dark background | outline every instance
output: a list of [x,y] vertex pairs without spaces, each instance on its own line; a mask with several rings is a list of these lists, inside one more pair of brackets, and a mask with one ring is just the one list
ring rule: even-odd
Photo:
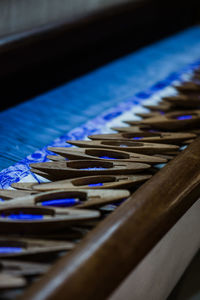
[[178,31],[198,23],[199,19],[200,1],[192,0],[188,1],[182,0],[167,1],[147,0],[141,0],[138,4],[121,5],[111,9],[97,13],[84,19],[74,20],[74,22],[69,24],[67,22],[52,24],[45,28],[40,28],[26,34],[22,37],[14,35],[9,42],[0,47],[1,110],[31,98],[96,68],[104,64]]

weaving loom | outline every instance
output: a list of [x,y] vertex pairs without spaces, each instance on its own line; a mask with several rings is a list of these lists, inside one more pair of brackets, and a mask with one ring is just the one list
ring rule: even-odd
[[2,269],[0,286],[2,299],[14,299],[18,296],[22,299],[109,299],[113,300],[130,299],[166,299],[199,249],[200,239],[198,235],[199,222],[199,169],[200,165],[199,144],[199,133],[200,115],[199,110],[200,26],[195,26],[123,57],[92,72],[0,113],[1,138],[0,213],[0,252]]

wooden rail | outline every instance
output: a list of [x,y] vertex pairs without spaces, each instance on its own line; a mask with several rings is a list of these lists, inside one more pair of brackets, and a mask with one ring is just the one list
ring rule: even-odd
[[39,300],[67,299],[98,300],[107,298],[111,293],[134,268],[151,249],[192,205],[198,198],[200,194],[200,138],[198,138],[184,151],[162,169],[140,188],[122,205],[113,213],[103,221],[71,252],[58,261],[46,275],[26,290],[20,299],[35,300]]

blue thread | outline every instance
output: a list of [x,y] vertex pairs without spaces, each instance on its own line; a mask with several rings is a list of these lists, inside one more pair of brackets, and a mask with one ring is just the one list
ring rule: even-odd
[[120,147],[129,147],[127,145],[123,144],[121,144]]
[[39,215],[25,214],[20,212],[19,214],[11,214],[9,215],[1,214],[1,217],[6,218],[12,219],[15,220],[38,220],[43,219],[43,215]]
[[6,201],[1,198],[0,199],[0,202],[3,202]]
[[135,140],[139,140],[145,138],[143,137],[135,137],[131,139]]
[[118,158],[114,158],[107,156],[99,156],[99,158],[105,159],[109,159],[114,160]]
[[179,116],[175,118],[178,120],[187,120],[192,119],[192,115],[182,115],[184,116]]
[[7,254],[14,253],[18,253],[22,251],[22,248],[18,247],[4,247],[0,246],[0,254]]
[[90,184],[87,186],[92,187],[99,186],[103,186],[103,183],[96,183],[94,184]]
[[56,199],[43,201],[42,204],[44,206],[48,206],[65,207],[70,207],[76,205],[79,201],[78,199],[74,198],[67,198],[63,199]]
[[99,170],[104,170],[107,168],[97,167],[91,167],[89,168],[83,168],[79,170],[83,170],[94,171],[96,170],[101,171]]

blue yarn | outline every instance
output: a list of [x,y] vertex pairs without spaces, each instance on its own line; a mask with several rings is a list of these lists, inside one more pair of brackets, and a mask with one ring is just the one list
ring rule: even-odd
[[48,206],[63,207],[70,207],[76,205],[79,201],[78,199],[74,198],[66,198],[64,199],[60,199],[46,200],[42,202],[43,207],[44,206]]
[[[27,156],[45,145],[50,144],[53,139],[65,134],[74,128],[101,114],[111,107],[137,94],[138,99],[138,103],[149,96],[152,90],[158,90],[164,87],[166,83],[161,80],[171,74],[168,80],[176,79],[175,72],[180,69],[191,63],[199,58],[200,40],[200,27],[196,26],[174,36],[161,41],[115,61],[93,72],[73,81],[41,95],[31,100],[0,113],[0,137],[1,141],[0,160],[0,168],[3,169]],[[104,117],[109,121],[113,116],[113,114],[108,114]],[[114,116],[119,116],[121,111],[117,111]],[[140,92],[150,87],[149,91]],[[33,154],[37,156],[41,154]]]
[[99,156],[99,158],[105,159],[109,159],[114,160],[118,158],[114,158],[107,156]]
[[22,251],[22,248],[18,247],[8,247],[4,246],[6,247],[0,246],[0,254],[5,254],[18,253]]
[[103,186],[103,183],[97,183],[93,184],[89,184],[88,186],[90,187]]
[[43,215],[39,215],[25,214],[20,212],[19,214],[11,214],[9,215],[1,214],[2,219],[3,218],[7,218],[15,220],[38,220],[43,219]]
[[179,116],[175,119],[180,120],[187,120],[192,119],[192,115],[182,115],[184,116]]

